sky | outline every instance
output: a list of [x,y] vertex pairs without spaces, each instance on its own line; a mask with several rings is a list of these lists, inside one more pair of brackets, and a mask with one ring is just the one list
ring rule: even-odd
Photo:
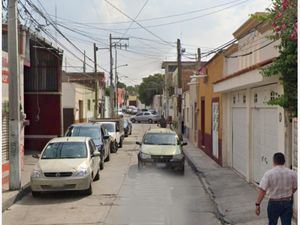
[[[183,60],[193,61],[197,52],[197,48],[201,48],[201,52],[205,52],[217,47],[233,39],[232,33],[237,29],[248,19],[250,15],[258,11],[263,11],[271,5],[271,0],[84,0],[31,0],[37,7],[46,11],[64,35],[76,45],[77,49],[69,43],[49,25],[45,26],[73,55],[65,50],[63,70],[71,71],[82,71],[83,57],[82,51],[86,51],[86,56],[93,60],[93,42],[99,49],[97,53],[98,70],[105,72],[108,78],[109,66],[109,33],[115,38],[121,37],[130,39],[120,41],[119,44],[127,44],[128,48],[117,49],[117,63],[120,80],[127,85],[139,84],[143,77],[156,73],[163,73],[161,66],[162,61],[169,60],[176,60],[176,42],[179,37],[185,52]],[[93,71],[93,62],[87,59],[87,71]],[[46,25],[46,21],[40,18],[39,23]],[[132,21],[131,19],[137,20],[138,24]],[[115,58],[115,50],[112,57]]]

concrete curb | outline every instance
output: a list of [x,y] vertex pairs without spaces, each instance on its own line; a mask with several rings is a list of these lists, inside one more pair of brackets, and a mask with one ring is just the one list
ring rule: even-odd
[[11,197],[7,199],[2,202],[2,212],[4,212],[6,210],[18,201],[22,199],[24,197],[31,192],[31,188],[30,183],[29,181],[28,183],[24,185],[21,189],[12,196]]
[[190,155],[189,156],[188,150],[183,150],[184,153],[187,161],[188,163],[191,167],[198,177],[204,189],[208,194],[215,207],[216,211],[215,214],[216,216],[220,221],[223,225],[234,225],[234,223],[227,218],[225,216],[222,211],[223,211],[218,205],[216,201],[215,200],[215,195],[211,188],[209,183],[206,179],[204,174],[199,169],[194,161]]

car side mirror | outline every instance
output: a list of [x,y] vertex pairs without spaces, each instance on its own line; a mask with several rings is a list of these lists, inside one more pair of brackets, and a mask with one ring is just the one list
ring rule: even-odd
[[186,146],[187,144],[187,142],[183,142],[182,141],[181,146]]
[[137,141],[136,142],[137,145],[142,145],[142,143]]
[[103,136],[104,141],[105,140],[109,139],[110,136],[108,135],[104,135],[106,136]]
[[36,153],[31,156],[34,158],[39,159],[40,158],[38,154],[36,154]]
[[100,156],[100,152],[96,151],[95,151],[92,156],[93,157],[95,157]]

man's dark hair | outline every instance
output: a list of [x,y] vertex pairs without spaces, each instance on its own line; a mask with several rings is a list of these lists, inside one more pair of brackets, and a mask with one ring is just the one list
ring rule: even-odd
[[279,165],[284,165],[285,163],[285,157],[283,153],[277,152],[279,153],[275,153],[273,157],[273,160],[274,164]]

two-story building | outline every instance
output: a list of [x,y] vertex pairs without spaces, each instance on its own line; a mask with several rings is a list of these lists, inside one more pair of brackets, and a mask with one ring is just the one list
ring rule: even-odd
[[284,109],[276,105],[271,105],[267,103],[283,93],[283,87],[277,76],[268,77],[262,76],[261,69],[269,65],[279,55],[278,51],[275,47],[279,41],[273,41],[268,38],[272,31],[270,24],[257,22],[255,19],[250,18],[232,34],[237,39],[237,43],[228,48],[224,53],[225,58],[224,71],[223,76],[215,82],[214,87],[215,92],[222,94],[223,128],[223,141],[222,145],[223,151],[224,164],[231,167],[244,177],[248,182],[259,183],[263,175],[267,170],[272,168],[272,157],[275,152],[283,152],[287,157],[287,167],[291,166],[291,159],[292,155],[289,145],[290,141],[286,129],[291,126],[290,121],[286,119]]

